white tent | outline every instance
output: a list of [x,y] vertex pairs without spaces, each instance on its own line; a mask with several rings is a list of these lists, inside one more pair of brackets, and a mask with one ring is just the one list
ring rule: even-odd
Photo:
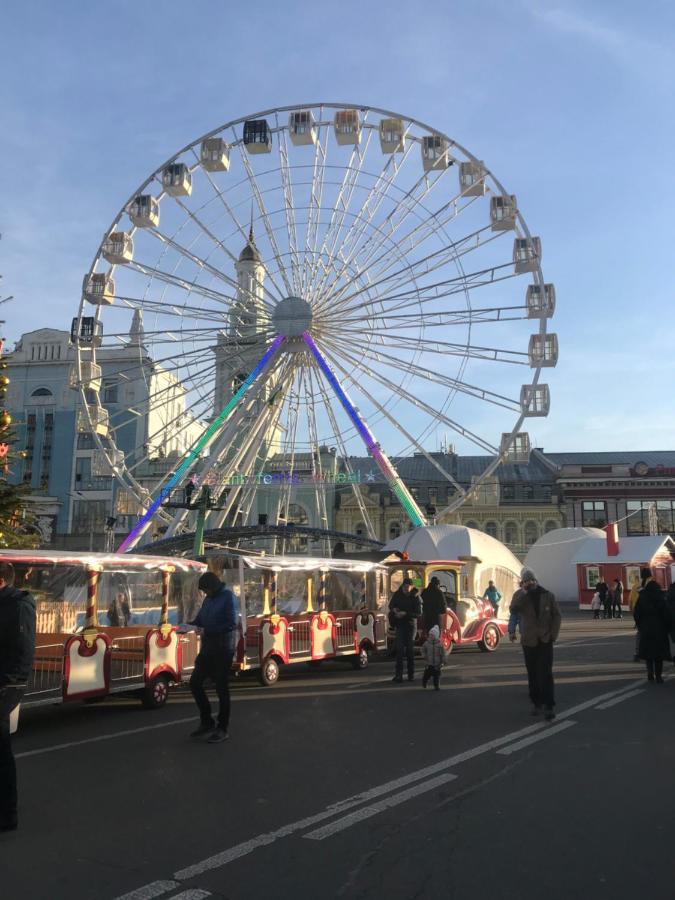
[[522,564],[506,546],[496,539],[478,530],[456,525],[434,525],[417,528],[403,534],[386,545],[384,549],[390,552],[406,552],[412,561],[460,560],[463,564],[462,593],[472,596],[482,596],[489,580],[493,580],[506,601],[500,605],[500,612],[507,616],[510,599],[519,583]]
[[533,571],[541,585],[552,591],[559,601],[578,601],[578,589],[576,563],[581,552],[588,542],[597,546],[596,542],[601,541],[604,546],[606,542],[605,532],[601,529],[589,527],[570,527],[552,530],[541,537],[529,550],[525,559],[525,566]]

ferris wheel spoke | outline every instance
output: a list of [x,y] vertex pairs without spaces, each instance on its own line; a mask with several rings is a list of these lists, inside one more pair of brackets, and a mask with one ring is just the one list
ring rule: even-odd
[[214,289],[199,284],[195,281],[189,281],[160,269],[156,267],[149,266],[135,260],[125,264],[128,268],[172,286],[176,287],[190,294],[197,294],[207,299],[213,300],[228,307],[233,303],[233,298]]
[[[508,321],[517,321],[529,318],[527,306],[523,304],[508,306],[474,307],[469,308],[438,310],[422,310],[412,313],[372,314],[368,317],[373,333],[398,333],[403,330],[464,325],[470,325]],[[363,330],[363,317],[341,317],[340,322],[341,331],[361,334]]]
[[[396,349],[414,353],[431,353],[435,352],[443,356],[454,356],[465,357],[483,361],[497,362],[512,365],[529,366],[529,356],[527,352],[443,341],[435,338],[425,339],[423,345],[419,338],[397,334],[392,336],[387,330],[370,332],[379,337],[377,346],[382,348],[383,353]],[[353,347],[350,342],[342,341],[345,347]]]
[[[201,271],[205,271],[239,293],[242,289],[236,280],[222,272],[221,270],[213,266],[205,260],[157,229],[151,229],[150,234],[165,245],[169,246],[183,257],[191,262],[198,267]],[[261,298],[257,298],[269,312],[272,308],[271,304]],[[249,291],[249,300],[254,297],[253,293]]]
[[[434,370],[422,366],[420,362],[412,360],[408,361],[395,359],[388,354],[382,353],[372,349],[362,351],[362,357],[367,358],[379,365],[398,370],[409,376],[416,375],[425,380],[456,390],[473,397],[513,411],[520,411],[520,401],[467,383],[459,379],[452,378]],[[366,366],[350,353],[351,345],[343,342],[338,343],[334,341],[333,343],[341,353],[353,363],[366,372],[373,376],[373,370]]]
[[[425,457],[428,461],[444,478],[451,483],[458,493],[465,494],[465,490],[447,470],[435,459],[429,453],[417,439],[403,426],[401,422],[384,407],[365,386],[361,379],[355,383],[356,389],[410,442],[410,446],[414,448]],[[348,379],[349,373],[334,356],[332,364]]]
[[[178,198],[174,198],[177,203],[197,226],[213,243],[213,244],[225,254],[232,265],[235,265],[239,257],[227,247],[201,220],[197,213],[191,210]],[[274,293],[261,282],[257,278],[253,278],[256,288],[262,291],[269,299],[269,305],[274,305],[277,298]],[[270,275],[270,282],[276,287],[274,280]],[[235,221],[235,225],[239,228],[239,223]],[[249,239],[244,234],[245,241]],[[235,286],[238,286],[235,281]]]
[[312,368],[307,368],[307,374],[305,400],[308,413],[309,434],[310,438],[311,469],[314,481],[316,503],[322,528],[327,530],[329,523],[326,504],[326,494],[324,488],[324,475],[321,457],[315,406],[313,401],[316,393]]
[[293,294],[292,287],[282,260],[282,255],[279,249],[274,231],[266,209],[263,196],[250,164],[246,151],[238,142],[237,147],[242,162],[259,212],[263,222],[272,253],[276,261],[279,273],[284,283],[287,295]]
[[291,257],[291,267],[294,293],[298,294],[300,290],[300,263],[298,254],[297,231],[295,217],[295,205],[291,173],[288,156],[287,138],[285,129],[279,127],[278,114],[276,118],[278,139],[277,144],[280,164],[279,169],[281,178],[284,200],[288,244]]
[[[481,437],[450,418],[441,411],[435,409],[420,398],[412,394],[401,385],[396,385],[396,396],[404,399],[411,405],[431,416],[491,454],[498,453],[497,448]],[[391,383],[372,369],[363,365],[359,360],[351,358],[350,362],[365,375],[387,388],[391,388]],[[333,356],[326,352],[327,357],[332,360]],[[346,353],[342,351],[343,358],[347,357]],[[355,381],[352,375],[349,380]]]
[[[354,471],[350,461],[346,446],[339,428],[333,406],[323,383],[317,364],[312,359],[312,367],[315,371],[316,383],[318,387],[337,446],[342,458],[342,462],[348,474],[354,478]],[[372,539],[377,540],[377,535],[366,506],[360,487],[355,480],[351,480],[350,485],[364,522],[368,535]]]
[[[331,259],[335,257],[337,244],[346,216],[350,209],[354,192],[357,186],[369,149],[373,131],[369,129],[364,147],[360,143],[355,143],[337,195],[328,225],[326,229],[318,256],[320,260],[325,253]],[[312,283],[309,288],[313,294],[318,294],[322,280],[317,281],[317,272],[314,266],[312,273]]]
[[[389,246],[399,242],[393,240],[395,234],[410,214],[417,213],[424,200],[442,180],[447,170],[443,170],[438,172],[435,178],[422,175],[395,205],[376,230],[371,232],[364,244],[352,257],[359,261],[356,267],[357,276],[366,268],[372,265],[370,261],[375,254],[381,252],[386,258],[385,243]],[[336,284],[335,280],[326,286],[324,293],[337,298],[345,290],[345,286],[338,290],[334,290]],[[361,254],[368,247],[368,253],[362,258]]]
[[324,179],[327,166],[327,155],[329,132],[329,125],[318,125],[317,137],[315,143],[313,168],[307,213],[308,217],[305,238],[305,252],[303,256],[302,289],[303,295],[307,293],[312,265],[315,259],[322,206]]
[[223,311],[208,310],[186,304],[180,306],[170,301],[160,301],[115,294],[113,300],[118,301],[123,305],[116,308],[119,310],[124,309],[137,310],[143,313],[159,313],[163,316],[175,317],[183,319],[186,313],[196,320],[223,324],[226,320],[227,313]]
[[[207,180],[216,197],[219,200],[241,239],[246,244],[249,239],[249,234],[245,226],[237,217],[222,191],[219,189],[212,176],[207,170],[203,170]],[[272,273],[268,271],[267,276],[274,289],[277,293],[277,297],[268,289],[264,288],[273,303],[278,299],[284,296],[283,288],[279,286]],[[232,261],[236,263],[237,257],[229,250],[225,250],[229,257],[234,257]],[[193,150],[194,157],[199,159],[195,151]]]

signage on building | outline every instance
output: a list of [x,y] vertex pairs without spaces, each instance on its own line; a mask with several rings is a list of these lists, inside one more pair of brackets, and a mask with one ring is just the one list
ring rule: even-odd
[[659,476],[675,476],[675,466],[669,466],[657,465],[654,467],[650,467],[647,463],[640,461],[633,466],[633,473],[638,476],[643,477],[648,475]]

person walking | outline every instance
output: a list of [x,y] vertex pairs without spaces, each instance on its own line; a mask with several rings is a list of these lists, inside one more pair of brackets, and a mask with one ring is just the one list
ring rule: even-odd
[[634,617],[639,636],[639,657],[646,662],[648,682],[663,683],[663,661],[671,659],[669,635],[672,626],[670,613],[662,590],[654,579],[650,570],[646,569],[642,572],[644,584],[635,606]]
[[[212,572],[205,572],[198,581],[198,587],[207,596],[194,619],[189,624],[202,629],[201,646],[190,681],[190,689],[200,712],[200,726],[189,735],[195,739],[209,733],[208,743],[221,743],[229,738],[230,701],[229,690],[229,675],[236,644],[239,616],[236,599],[232,591]],[[210,702],[204,689],[204,683],[209,677],[214,681],[219,701],[217,725],[212,715]]]
[[421,613],[419,595],[414,591],[411,578],[404,578],[400,587],[392,596],[389,604],[390,622],[395,629],[396,635],[395,643],[396,653],[395,674],[392,680],[396,683],[401,683],[403,679],[403,668],[404,656],[407,662],[407,673],[408,681],[414,681],[414,643],[417,627],[417,619]]
[[623,595],[624,589],[623,584],[617,576],[614,580],[612,592],[613,596],[613,600],[612,613],[614,618],[622,618],[622,613]]
[[438,625],[433,625],[429,631],[427,638],[422,647],[422,654],[426,663],[426,667],[423,674],[422,683],[423,688],[426,688],[430,679],[433,679],[434,690],[438,691],[440,688],[440,682],[441,668],[445,659],[445,651],[440,639],[440,630]]
[[0,562],[0,831],[13,831],[18,827],[18,803],[16,765],[12,750],[10,730],[10,715],[20,701],[31,672],[35,652],[36,630],[36,615],[35,602],[30,593],[14,588],[14,568],[10,563]]
[[438,577],[432,576],[428,584],[421,593],[422,605],[422,612],[424,623],[425,631],[428,635],[432,627],[439,626],[440,631],[441,616],[447,611],[447,603],[444,595],[441,589]]
[[488,586],[483,595],[483,599],[488,600],[491,604],[493,608],[494,616],[497,617],[499,609],[499,604],[502,599],[502,595],[496,587],[493,580],[489,580]]
[[530,569],[524,568],[521,575],[521,587],[514,593],[510,606],[510,614],[508,629],[511,641],[516,641],[516,626],[520,629],[521,640],[528,677],[529,695],[533,705],[532,714],[537,716],[544,707],[546,720],[555,719],[555,705],[553,671],[553,644],[557,640],[561,625],[561,613],[557,602],[553,594],[538,584],[535,574]]

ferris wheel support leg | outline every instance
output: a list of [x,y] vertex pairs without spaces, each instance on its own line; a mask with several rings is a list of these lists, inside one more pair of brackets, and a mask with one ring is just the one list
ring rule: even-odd
[[322,372],[333,389],[348,416],[364,441],[367,448],[413,525],[417,527],[426,525],[427,521],[421,509],[406,487],[387,455],[382,451],[366,423],[362,420],[324,357],[316,345],[309,332],[305,331],[302,336]]
[[186,457],[174,474],[162,488],[149,507],[118,548],[117,553],[123,553],[135,546],[147,530],[155,514],[160,507],[162,502],[179,483],[187,473],[199,455],[210,443],[237,406],[246,392],[270,363],[284,341],[283,335],[277,335],[258,363],[243,382],[240,387],[213,422],[205,430],[189,451]]

